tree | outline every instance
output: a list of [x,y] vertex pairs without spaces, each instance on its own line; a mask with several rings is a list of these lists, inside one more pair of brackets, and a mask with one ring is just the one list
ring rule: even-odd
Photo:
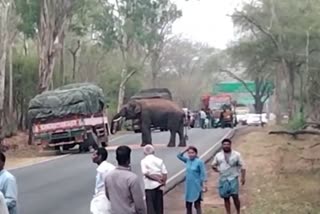
[[125,94],[126,84],[132,76],[136,74],[139,70],[143,70],[145,62],[149,56],[149,54],[146,49],[147,39],[151,35],[148,24],[149,20],[154,17],[153,6],[154,1],[148,0],[133,1],[127,0],[119,0],[112,3],[106,0],[100,0],[101,11],[95,17],[95,29],[98,33],[99,40],[107,49],[118,48],[121,52],[124,64],[124,66],[121,70],[121,81],[119,85],[118,104],[118,110],[121,108]]
[[[296,103],[302,102],[297,102],[296,96],[297,92],[298,74],[302,72],[304,77],[302,81],[307,84],[306,78],[309,74],[305,72],[306,57],[307,58],[319,51],[318,33],[319,27],[318,21],[319,16],[317,12],[320,6],[319,2],[311,0],[306,2],[305,1],[289,0],[280,1],[270,0],[260,0],[244,4],[243,8],[234,12],[232,16],[234,24],[241,33],[241,38],[246,38],[250,37],[252,41],[265,39],[269,42],[264,43],[264,49],[268,50],[272,50],[268,58],[273,58],[272,64],[279,68],[275,74],[285,76],[284,81],[286,85],[286,89],[288,104],[288,111],[289,117],[291,120],[298,110]],[[309,53],[305,54],[306,41],[312,44],[307,46],[314,48],[307,49]],[[304,93],[298,92],[300,96]],[[264,17],[270,17],[268,20]],[[279,71],[283,73],[281,75]]]
[[63,35],[68,23],[72,9],[73,4],[73,0],[42,0],[41,3],[40,24],[39,39],[39,55],[40,59],[39,66],[39,82],[38,87],[40,93],[44,91],[48,90],[51,82],[55,63],[55,59],[57,54],[62,47],[61,40],[61,36]]
[[160,0],[152,2],[151,14],[152,14],[149,18],[146,23],[149,28],[149,32],[147,38],[147,48],[150,55],[151,60],[150,64],[152,77],[152,86],[155,87],[157,86],[157,77],[160,71],[161,62],[161,58],[162,52],[166,42],[168,41],[168,36],[171,32],[172,25],[176,20],[182,16],[182,11],[177,9],[177,5],[168,0]]
[[[13,41],[13,36],[12,34],[14,27],[11,25],[16,24],[12,22],[12,21],[15,14],[14,1],[12,0],[4,0],[0,2],[0,126],[4,125],[3,124],[4,112],[5,90],[6,69],[7,53],[10,48],[11,50],[11,45]],[[2,134],[1,132],[0,135]]]

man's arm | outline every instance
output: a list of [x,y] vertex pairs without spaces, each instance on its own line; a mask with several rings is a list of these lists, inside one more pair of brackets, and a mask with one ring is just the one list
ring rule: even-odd
[[105,186],[104,184],[105,188],[105,192],[106,196],[110,202],[110,198],[108,190],[106,178],[104,182]]
[[241,179],[240,177],[241,181],[241,184],[244,185],[246,181],[246,171],[244,162],[240,154],[239,155],[239,166],[241,169]]
[[218,166],[218,162],[217,155],[215,155],[214,159],[211,165],[212,169],[216,172],[219,173]]
[[130,189],[131,194],[134,204],[136,213],[139,214],[147,214],[146,208],[145,206],[145,202],[143,199],[144,195],[138,178],[139,177],[135,176],[130,183],[129,189]]
[[162,179],[162,176],[158,175],[153,175],[149,173],[145,163],[142,159],[141,162],[141,170],[143,175],[147,178],[151,180],[156,181],[160,183],[161,183]]
[[11,209],[15,207],[16,207],[17,201],[17,185],[16,181],[14,177],[10,178],[9,177],[5,183],[5,186],[3,194],[8,208]]
[[163,184],[165,185],[167,180],[167,176],[168,172],[165,165],[163,161],[162,162],[161,166],[162,180]]

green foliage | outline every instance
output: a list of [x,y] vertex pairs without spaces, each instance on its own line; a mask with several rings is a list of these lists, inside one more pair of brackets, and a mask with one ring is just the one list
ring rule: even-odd
[[35,35],[37,31],[38,25],[39,20],[40,22],[40,1],[38,0],[15,0],[17,14],[21,17],[21,21],[18,26],[19,31],[21,31],[28,38],[33,38]]
[[303,113],[298,113],[300,114],[296,114],[292,120],[291,119],[287,125],[287,127],[291,130],[296,131],[304,127],[306,123],[305,119],[304,118]]
[[13,86],[14,96],[16,100],[16,104],[19,105],[24,105],[25,108],[28,104],[28,101],[34,96],[37,94],[37,89],[36,84],[38,77],[38,60],[36,56],[34,55],[30,55],[26,56],[19,53],[15,53],[13,57]]

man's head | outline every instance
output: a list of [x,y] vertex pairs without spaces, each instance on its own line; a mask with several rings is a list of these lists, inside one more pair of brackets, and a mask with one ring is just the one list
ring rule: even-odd
[[144,154],[146,155],[150,155],[155,153],[155,150],[153,146],[151,145],[147,145],[143,148],[144,150]]
[[0,152],[0,171],[4,169],[5,164],[6,160],[6,155],[5,157],[4,153]]
[[107,160],[108,154],[107,150],[104,148],[97,148],[99,149],[95,150],[92,156],[92,161],[97,164],[100,165],[103,161]]
[[116,159],[118,163],[119,166],[123,166],[128,167],[130,164],[131,149],[127,146],[119,146],[116,150]]
[[231,147],[232,141],[229,139],[227,138],[223,140],[222,143],[222,148],[225,153],[227,153],[231,152]]

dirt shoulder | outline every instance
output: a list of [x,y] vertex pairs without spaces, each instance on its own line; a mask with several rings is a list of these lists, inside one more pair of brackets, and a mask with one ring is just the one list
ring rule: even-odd
[[[247,181],[246,185],[240,188],[243,213],[250,214],[268,214],[272,213],[277,214],[287,213],[294,214],[300,214],[305,213],[316,214],[320,213],[320,197],[319,199],[320,186],[318,185],[320,177],[320,152],[319,137],[304,135],[298,140],[294,140],[290,137],[277,135],[268,135],[269,128],[259,128],[255,129],[251,129],[249,133],[241,133],[236,136],[234,140],[234,149],[241,153],[246,164],[247,172]],[[222,200],[217,196],[217,175],[208,169],[208,184],[209,192],[205,193],[203,204],[206,214],[223,214],[224,212]],[[183,183],[174,190],[165,196],[166,208],[166,213],[175,214],[184,214],[183,189]]]

